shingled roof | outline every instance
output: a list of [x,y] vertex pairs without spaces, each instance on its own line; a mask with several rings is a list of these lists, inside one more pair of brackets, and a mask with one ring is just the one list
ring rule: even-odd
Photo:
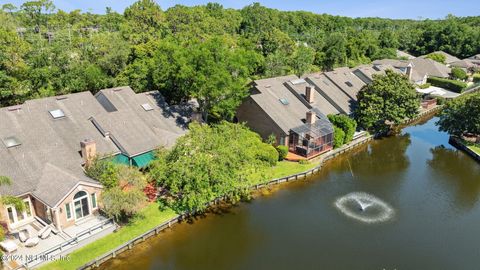
[[[98,182],[85,176],[82,165],[84,161],[81,155],[80,142],[86,139],[95,140],[97,152],[104,154],[117,154],[128,148],[127,154],[149,151],[161,146],[171,146],[176,138],[186,132],[184,124],[178,121],[180,116],[176,113],[168,110],[168,106],[157,92],[136,94],[128,87],[124,87],[116,94],[109,94],[110,90],[101,91],[118,110],[109,113],[90,92],[86,92],[26,101],[24,104],[0,109],[0,174],[12,179],[12,185],[0,186],[0,194],[17,196],[29,193],[52,208],[70,190],[79,183],[99,185]],[[98,120],[97,124],[103,125],[103,129],[109,131],[115,138],[105,135],[92,120]],[[141,106],[149,103],[152,110],[146,110]],[[119,141],[122,147],[116,146]]]

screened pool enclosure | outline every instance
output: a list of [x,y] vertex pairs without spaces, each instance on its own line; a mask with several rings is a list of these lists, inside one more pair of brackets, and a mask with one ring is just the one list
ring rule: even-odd
[[334,131],[333,126],[326,117],[318,112],[315,112],[311,117],[307,116],[307,120],[305,124],[292,129],[291,129],[289,137],[289,151],[296,154],[307,158],[311,158],[330,150],[333,148]]

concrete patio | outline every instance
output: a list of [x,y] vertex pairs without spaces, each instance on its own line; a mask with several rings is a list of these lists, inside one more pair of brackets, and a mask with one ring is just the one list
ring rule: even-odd
[[[75,225],[61,231],[54,230],[47,239],[40,239],[39,243],[33,247],[26,247],[18,238],[18,234],[11,235],[10,238],[18,247],[16,251],[9,253],[4,262],[6,269],[23,269],[26,263],[29,268],[35,267],[55,259],[60,256],[64,256],[81,247],[96,240],[100,237],[113,232],[116,227],[115,223],[103,216],[99,215],[92,215],[80,221]],[[39,231],[45,226],[37,221],[36,221],[17,229],[19,231],[25,229],[29,231],[31,237],[37,236]]]

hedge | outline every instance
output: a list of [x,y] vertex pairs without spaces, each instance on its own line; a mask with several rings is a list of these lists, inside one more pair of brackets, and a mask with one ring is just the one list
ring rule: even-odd
[[480,82],[480,73],[475,73],[473,76],[473,81],[476,82]]
[[433,77],[429,78],[428,78],[427,82],[434,86],[444,88],[453,91],[457,93],[462,93],[462,92],[467,86],[468,85],[464,82],[453,80],[441,78]]

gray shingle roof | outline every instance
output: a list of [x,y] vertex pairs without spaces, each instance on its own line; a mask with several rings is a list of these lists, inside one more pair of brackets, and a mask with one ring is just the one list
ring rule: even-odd
[[397,73],[401,73],[399,70],[390,65],[386,64],[384,65],[363,65],[356,67],[352,69],[352,73],[354,74],[361,79],[364,83],[368,84],[372,82],[373,80],[373,75],[384,75],[386,70],[391,70]]
[[314,85],[317,91],[328,100],[329,100],[331,104],[335,106],[340,112],[347,114],[351,114],[353,108],[354,99],[353,99],[347,95],[340,89],[329,79],[322,73],[317,73],[313,74],[307,75],[306,79],[310,84]]
[[298,99],[302,101],[308,108],[315,108],[325,115],[341,113],[334,106],[317,91],[314,89],[312,89],[314,94],[314,99],[312,103],[308,103],[305,95],[306,91],[306,87],[311,85],[301,78],[301,83],[297,83],[295,84],[288,80],[285,84],[289,90],[296,95]]
[[408,53],[403,51],[398,50],[396,51],[397,57],[403,57],[409,59],[411,59],[415,58],[415,57]]
[[433,60],[419,57],[411,60],[410,61],[413,65],[413,70],[419,73],[421,77],[422,76],[426,75],[435,77],[448,78],[450,75],[451,69],[444,65]]
[[[284,83],[288,81],[299,79],[296,75],[292,75],[288,76],[278,77],[254,81],[254,87],[255,89],[251,96],[251,97],[287,135],[291,129],[303,124],[302,119],[306,118],[306,112],[310,110],[291,92],[287,88]],[[280,99],[285,99],[288,104],[286,105],[281,103]]]
[[[460,60],[460,59],[454,56],[443,51],[435,51],[434,54],[437,54],[444,55],[446,59],[445,63],[448,64],[455,62]],[[423,58],[426,58],[428,55],[429,54],[421,56],[419,57]]]
[[[128,154],[138,154],[155,149],[159,146],[171,146],[177,138],[186,132],[186,118],[179,113],[182,107],[171,110],[158,92],[136,94],[127,86],[118,91],[111,89],[101,91],[108,102],[115,106],[116,111],[108,113],[90,92],[85,92],[56,97],[52,97],[27,101],[21,105],[0,109],[0,140],[14,136],[22,144],[9,148],[0,142],[0,174],[12,179],[12,185],[0,187],[0,195],[17,195],[31,193],[39,199],[52,207],[72,188],[80,182],[99,183],[85,176],[82,165],[80,142],[86,139],[93,139],[96,143],[97,152],[103,154],[116,154],[125,149]],[[92,122],[94,118],[103,130],[111,132],[112,138],[105,136]],[[56,119],[49,113],[53,110],[61,110],[65,116]],[[141,105],[149,103],[153,110],[147,111]],[[120,150],[113,140],[120,143]]]
[[[160,146],[171,147],[175,142],[177,138],[185,134],[188,119],[169,107],[162,96],[157,91],[135,94],[130,87],[118,87],[120,88],[105,89],[96,94],[96,98],[101,102],[106,99],[118,110],[104,113],[93,117],[102,128],[113,136],[128,156],[134,156],[156,148]],[[148,103],[152,110],[147,111],[141,106]]]
[[357,94],[361,89],[366,84],[351,72],[349,68],[345,67],[341,67],[343,68],[338,68],[333,71],[323,73],[331,80],[331,81],[345,93],[353,99],[356,100],[357,98]]

